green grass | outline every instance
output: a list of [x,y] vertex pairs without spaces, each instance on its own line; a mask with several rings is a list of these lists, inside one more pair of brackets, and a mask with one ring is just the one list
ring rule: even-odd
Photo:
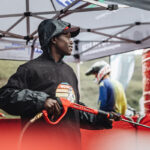
[[[21,61],[12,61],[4,60],[0,60],[0,87],[1,87],[7,83],[8,79],[11,75],[15,73],[19,65],[23,64],[25,62]],[[2,110],[0,108],[0,112],[4,113],[7,119],[8,118],[18,118],[18,116],[14,116],[10,115]]]
[[142,60],[141,55],[137,55],[135,61],[135,68],[133,76],[131,81],[127,88],[126,93],[128,100],[129,105],[131,105],[133,107],[137,110],[139,110],[139,99],[141,98],[142,94],[142,85],[143,87],[142,82],[142,62],[141,64]]
[[[97,84],[93,82],[94,80],[94,76],[85,76],[85,73],[91,65],[95,62],[100,60],[104,60],[108,62],[109,60],[108,56],[107,58],[94,60],[95,61],[90,61],[82,63],[81,63],[80,67],[81,71],[80,75],[81,81],[81,89],[80,94],[81,92],[81,97],[80,101],[84,102],[84,103],[90,107],[94,108],[98,108],[97,102],[99,94],[98,93],[98,85],[95,85]],[[141,98],[142,94],[142,68],[141,59],[141,55],[137,55],[135,61],[135,68],[133,76],[129,84],[127,89],[126,90],[126,94],[127,100],[129,105],[136,109],[138,112],[139,110],[139,99]],[[76,73],[76,68],[75,64],[71,64],[75,71]]]
[[[81,63],[80,64],[80,78],[81,84],[80,82],[81,87],[80,96],[80,100],[86,104],[88,106],[92,108],[98,108],[97,102],[98,96],[98,85],[95,85],[97,84],[93,82],[94,78],[93,76],[85,76],[85,73],[92,64],[97,61],[102,59],[97,59],[97,60]],[[130,83],[126,91],[127,99],[129,104],[136,109],[139,110],[139,99],[141,98],[142,94],[142,73],[141,60],[141,56],[137,55],[136,58],[135,69],[134,74]],[[0,60],[0,87],[1,87],[6,84],[9,77],[14,73],[15,73],[18,66],[24,63],[23,61],[12,61]],[[74,70],[76,74],[77,72],[76,70],[77,66],[77,65],[72,63],[70,63],[71,66]],[[11,118],[15,117],[17,116],[12,116],[6,113],[6,117]],[[104,59],[102,60],[104,60],[108,62],[108,57]]]
[[23,64],[25,62],[23,61],[12,61],[4,60],[0,60],[0,87],[4,85],[8,80],[8,79],[11,75],[15,73],[19,65]]

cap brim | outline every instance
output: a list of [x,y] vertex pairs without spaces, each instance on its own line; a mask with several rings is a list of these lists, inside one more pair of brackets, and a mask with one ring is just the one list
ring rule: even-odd
[[80,32],[80,28],[78,27],[70,27],[72,28],[67,28],[69,29],[62,31],[65,33],[69,33],[70,31],[71,37],[76,37]]
[[89,69],[85,74],[85,75],[89,76],[87,75],[92,75],[93,73],[93,69]]

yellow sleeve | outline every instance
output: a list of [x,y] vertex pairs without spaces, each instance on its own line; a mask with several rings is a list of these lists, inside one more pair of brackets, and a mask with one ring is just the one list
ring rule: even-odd
[[115,99],[115,111],[121,114],[121,115],[125,115],[125,114],[127,107],[127,102],[124,90],[121,84],[117,81],[112,81],[114,87]]

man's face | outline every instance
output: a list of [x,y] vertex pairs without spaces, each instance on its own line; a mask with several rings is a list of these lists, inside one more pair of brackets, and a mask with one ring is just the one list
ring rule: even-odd
[[71,55],[72,50],[73,46],[73,43],[71,39],[71,34],[69,33],[65,33],[67,34],[62,34],[57,37],[56,37],[55,41],[56,39],[56,46],[57,52],[61,54],[62,55]]

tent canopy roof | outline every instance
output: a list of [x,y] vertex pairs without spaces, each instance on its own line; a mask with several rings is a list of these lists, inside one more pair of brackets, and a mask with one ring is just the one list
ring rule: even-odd
[[[8,50],[12,50],[22,48],[29,48],[35,41],[35,47],[39,50],[39,44],[38,40],[33,40],[38,38],[37,32],[37,28],[39,24],[43,19],[50,18],[58,18],[71,23],[72,24],[81,27],[81,34],[74,39],[76,45],[73,54],[80,55],[80,59],[84,61],[85,60],[91,59],[128,51],[143,48],[149,47],[150,39],[150,17],[150,12],[145,10],[130,7],[128,8],[120,8],[116,10],[111,11],[102,5],[103,7],[96,6],[96,7],[91,6],[91,4],[87,2],[79,0],[44,0],[46,1],[38,0],[25,0],[23,4],[22,1],[18,0],[8,1],[10,0],[1,0],[0,11],[0,58],[6,59],[7,55],[3,53],[8,53]],[[110,2],[105,4],[110,7]],[[72,61],[74,57],[67,59]],[[29,56],[23,59],[29,59]],[[28,42],[28,46],[26,46],[26,42]],[[111,7],[115,9],[117,7]],[[144,1],[146,4],[148,2]]]

